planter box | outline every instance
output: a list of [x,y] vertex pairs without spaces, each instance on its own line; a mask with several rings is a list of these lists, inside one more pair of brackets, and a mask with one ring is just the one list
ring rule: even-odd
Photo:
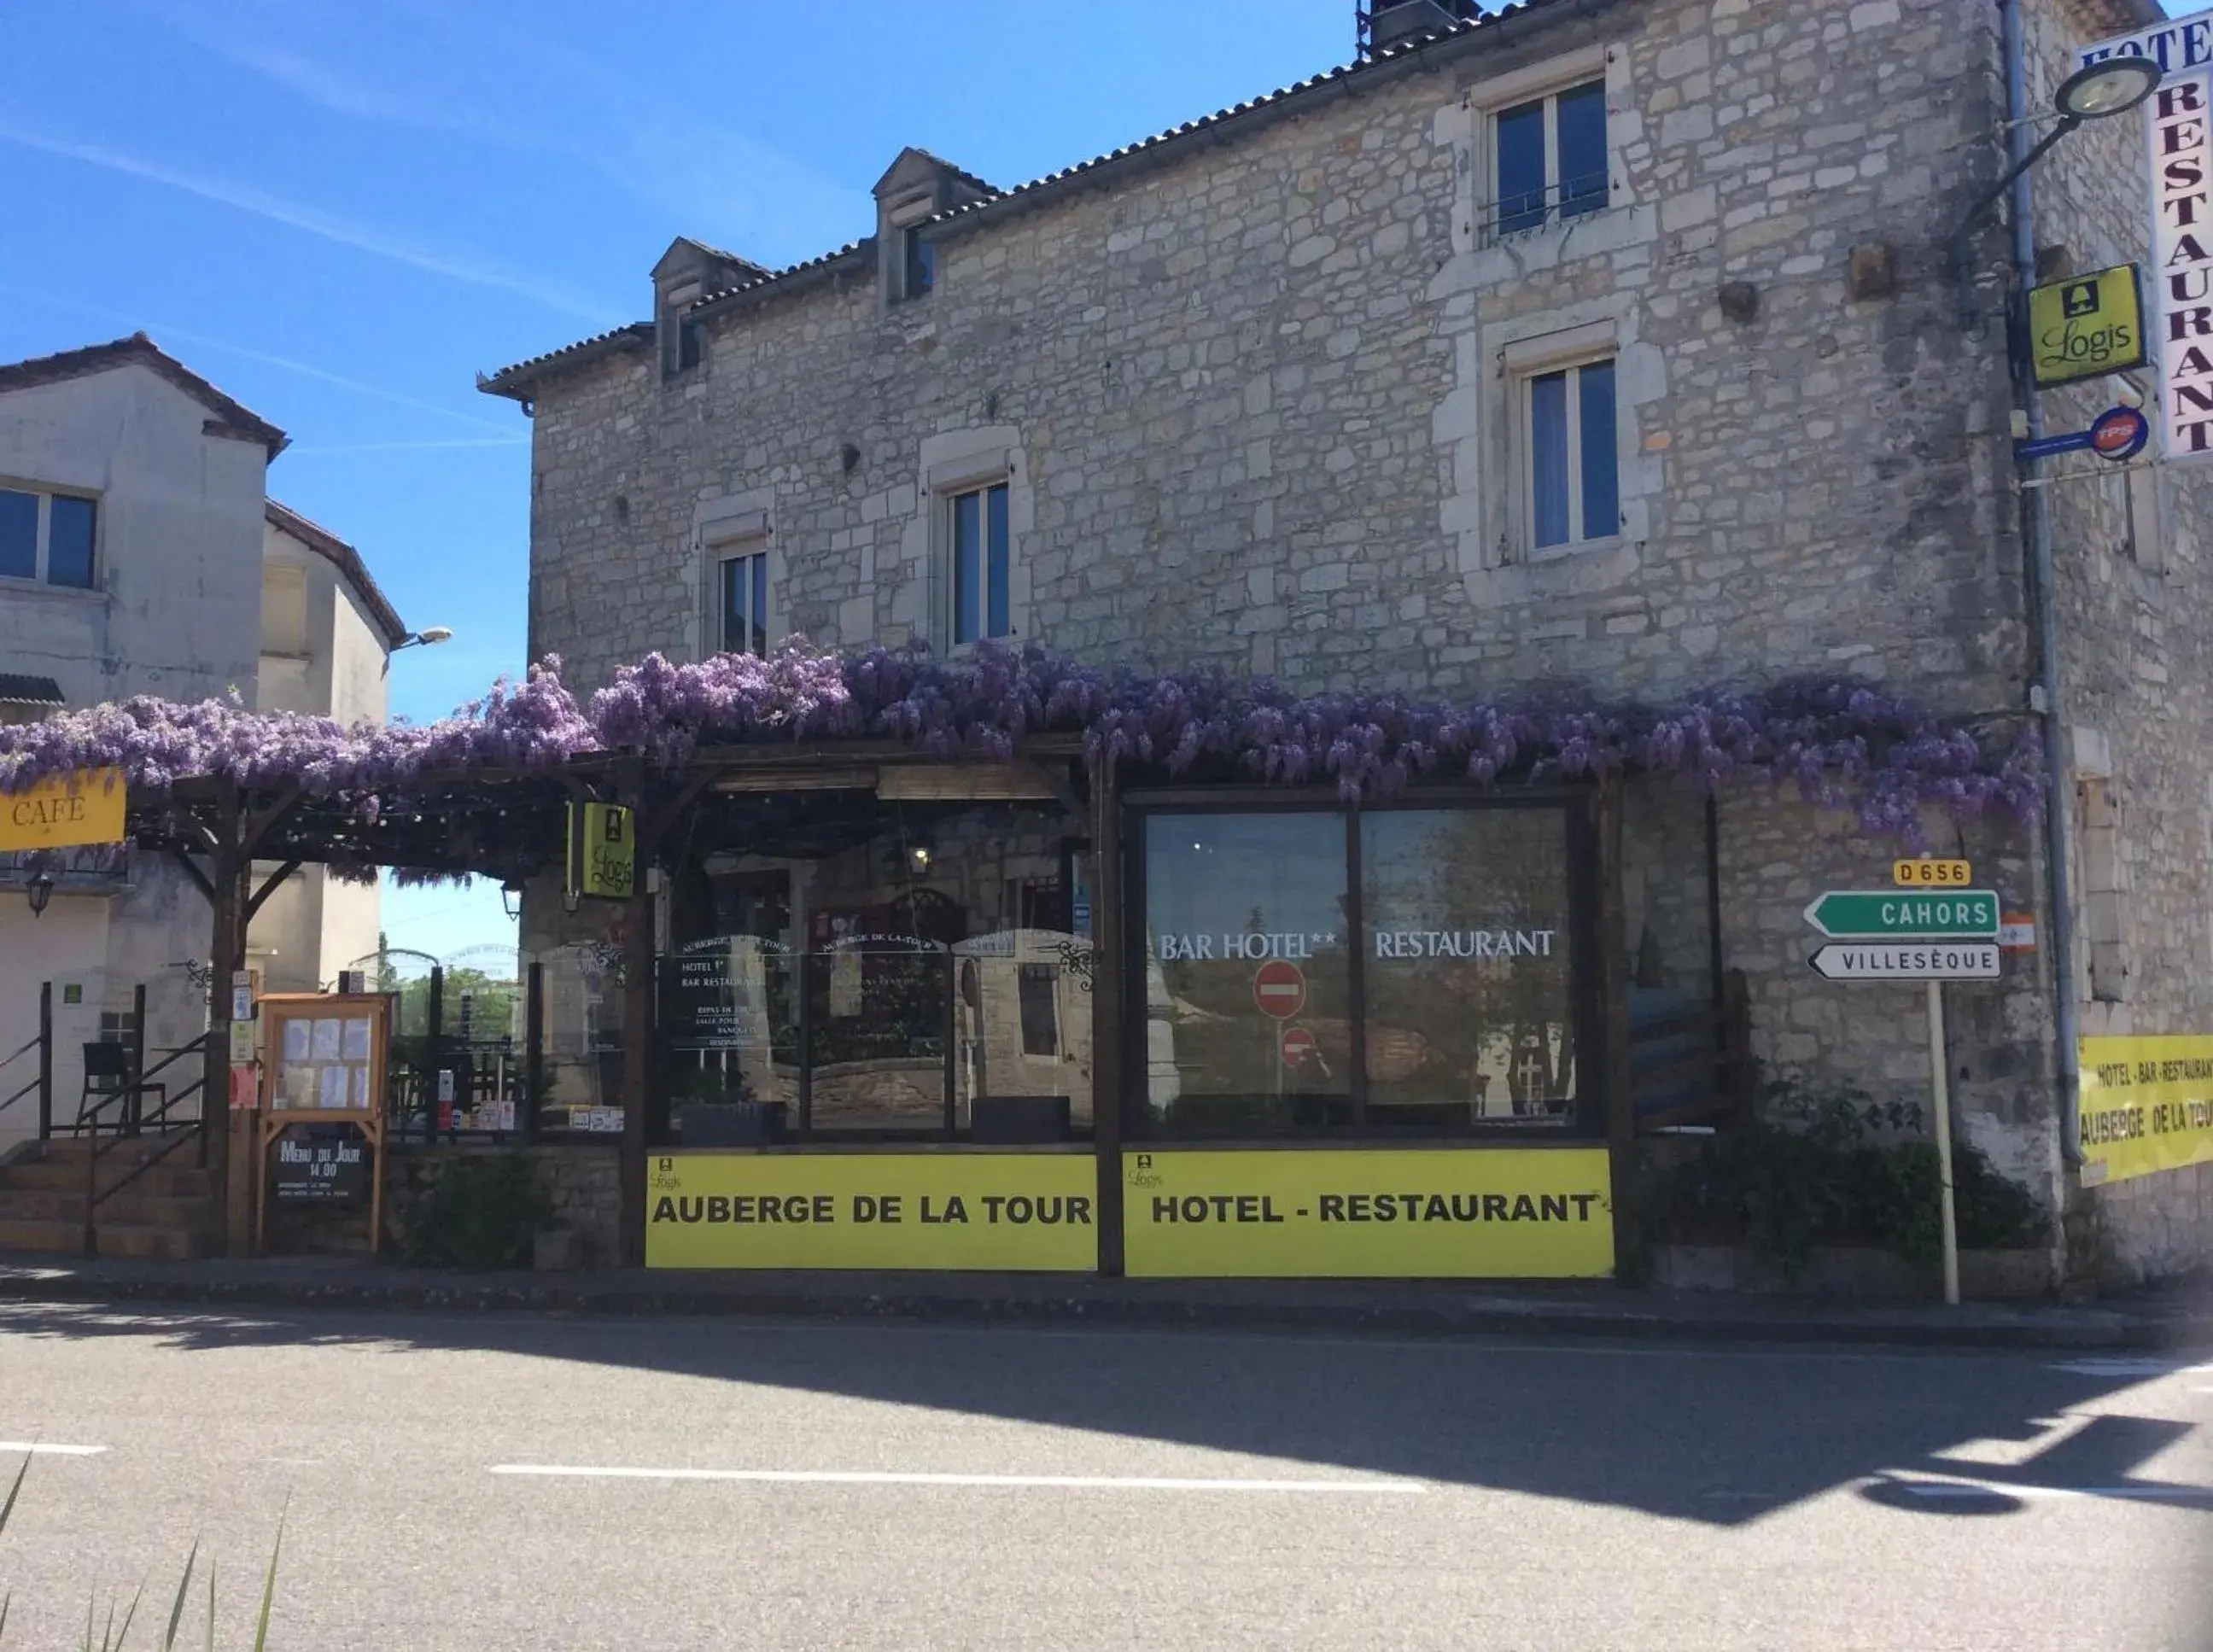
[[[1926,1300],[1942,1298],[1941,1272],[1876,1247],[1816,1247],[1796,1278],[1786,1281],[1776,1259],[1741,1247],[1673,1245],[1657,1247],[1653,1256],[1653,1283],[1657,1288],[1691,1291],[1728,1291],[1884,1300]],[[2043,1250],[1963,1251],[1960,1258],[1962,1301],[2030,1300],[2048,1295],[2053,1284],[2050,1258]]]
[[766,1145],[782,1139],[786,1106],[782,1102],[692,1103],[682,1106],[679,1123],[682,1144],[687,1148],[747,1147]]

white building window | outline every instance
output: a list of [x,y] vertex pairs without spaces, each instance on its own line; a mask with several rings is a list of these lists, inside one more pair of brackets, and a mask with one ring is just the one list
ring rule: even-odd
[[1600,77],[1501,109],[1492,117],[1493,199],[1491,223],[1494,236],[1518,234],[1602,210],[1609,204],[1609,168],[1605,81]]
[[94,585],[97,510],[96,501],[85,497],[0,487],[0,577],[35,581],[58,587],[91,590]]
[[1610,357],[1532,373],[1521,380],[1520,393],[1526,543],[1535,552],[1614,538],[1622,532],[1614,361]]
[[771,634],[769,607],[769,558],[765,545],[753,540],[741,549],[717,546],[715,564],[717,597],[716,646],[720,652],[767,655]]
[[951,580],[951,637],[956,648],[989,638],[1003,638],[1011,634],[1011,560],[1009,485],[1001,482],[952,495],[948,501],[948,540]]

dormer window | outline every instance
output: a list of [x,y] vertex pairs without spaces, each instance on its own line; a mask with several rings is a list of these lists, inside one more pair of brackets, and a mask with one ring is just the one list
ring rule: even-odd
[[926,296],[935,286],[936,262],[936,247],[924,236],[921,229],[918,227],[904,229],[904,272],[902,297],[911,300]]

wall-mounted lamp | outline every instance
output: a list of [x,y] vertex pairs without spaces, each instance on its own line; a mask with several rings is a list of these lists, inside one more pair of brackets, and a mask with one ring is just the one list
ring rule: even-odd
[[450,628],[441,626],[430,626],[408,634],[392,647],[391,653],[412,647],[435,645],[448,642],[454,634]]
[[2109,58],[2076,71],[2056,89],[2054,99],[2058,117],[2055,125],[1962,217],[1953,244],[1953,269],[1960,287],[1960,323],[1963,332],[1972,332],[1980,320],[1972,285],[1971,235],[1977,224],[2045,155],[2085,121],[2124,114],[2143,104],[2159,87],[2164,74],[2157,64],[2139,56]]
[[510,881],[503,885],[502,891],[503,904],[506,917],[510,920],[518,920],[520,916],[520,905],[524,891],[524,886],[519,882]]
[[34,917],[41,917],[47,907],[56,886],[54,877],[41,869],[33,874],[27,881],[26,890],[29,907]]

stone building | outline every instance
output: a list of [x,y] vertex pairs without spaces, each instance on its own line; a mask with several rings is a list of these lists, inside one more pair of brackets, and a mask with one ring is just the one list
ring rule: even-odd
[[[2002,296],[2011,280],[2001,213],[1982,223],[1955,269],[1954,232],[2006,166],[2009,26],[2025,33],[2028,104],[2044,109],[2080,46],[2155,19],[2144,0],[1535,0],[1497,15],[1426,0],[1364,10],[1362,60],[1015,188],[910,148],[879,181],[872,234],[786,271],[680,238],[654,267],[652,318],[503,369],[482,382],[533,419],[529,642],[585,691],[651,649],[680,659],[802,635],[818,643],[1033,642],[1097,664],[1217,665],[1317,691],[1379,687],[1448,698],[1563,684],[1645,701],[1811,674],[1856,679],[1997,726],[2033,722],[2037,668]],[[2141,466],[2050,485],[2072,765],[2083,1032],[2213,1033],[2213,769],[2190,735],[2207,711],[2200,580],[2208,494],[2198,474]],[[1698,991],[1714,959],[1748,978],[1754,1048],[1769,1071],[1925,1102],[1930,1058],[1917,990],[1832,985],[1805,968],[1813,893],[1887,881],[1890,853],[1838,816],[1783,798],[1723,797],[1708,860],[1704,806],[1685,789],[1643,784],[1628,796],[1621,896],[1640,985]],[[1953,987],[1949,1066],[1963,1131],[2068,1219],[2070,1266],[2168,1271],[2213,1254],[2213,1168],[2085,1189],[2064,1152],[2050,948],[2010,960],[2003,982]],[[2034,174],[2037,265],[2055,272],[2146,257],[2145,165],[2139,119],[2075,132]],[[2038,832],[1991,824],[1941,843],[2051,933]],[[2050,399],[2052,429],[2074,428],[2115,388],[2111,380]],[[525,925],[542,943],[577,927],[539,899]]]

